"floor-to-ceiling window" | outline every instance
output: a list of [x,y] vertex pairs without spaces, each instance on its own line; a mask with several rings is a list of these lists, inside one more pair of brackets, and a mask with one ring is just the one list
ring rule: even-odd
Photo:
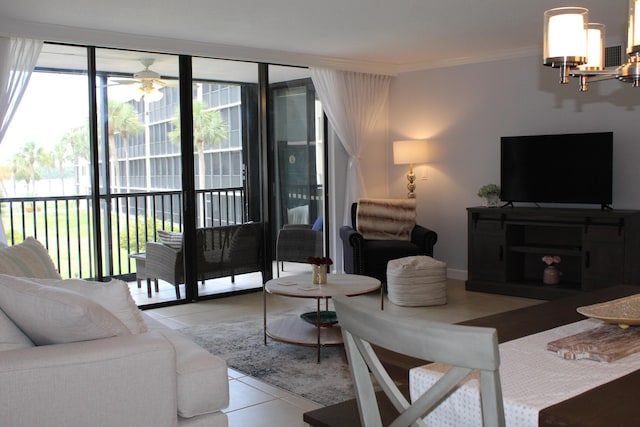
[[[147,241],[158,241],[158,229],[179,233],[183,231],[186,193],[183,157],[192,150],[193,212],[196,228],[264,221],[263,207],[274,206],[265,227],[276,230],[289,221],[289,211],[304,211],[303,220],[311,222],[323,213],[324,153],[320,109],[306,68],[269,66],[269,78],[262,93],[258,63],[191,57],[187,94],[179,88],[186,80],[180,73],[184,58],[175,55],[46,43],[24,101],[3,145],[3,150],[12,150],[11,157],[2,153],[0,209],[9,238],[15,243],[30,234],[46,242],[64,277],[101,278],[112,276],[135,281],[137,259],[131,255],[145,252]],[[187,146],[181,134],[180,108],[191,102],[193,139]],[[190,300],[218,292],[207,283],[191,283]],[[264,168],[274,168],[276,181],[263,186]],[[275,163],[266,164],[264,144],[271,145]],[[261,105],[267,106],[269,123],[260,123]],[[274,188],[275,199],[264,202],[265,188]],[[189,295],[183,282],[178,284],[182,300]],[[263,134],[261,126],[273,130]],[[35,158],[42,150],[48,154]],[[41,135],[30,136],[37,129]],[[261,277],[254,286],[261,287]],[[235,283],[226,288],[233,291]]]

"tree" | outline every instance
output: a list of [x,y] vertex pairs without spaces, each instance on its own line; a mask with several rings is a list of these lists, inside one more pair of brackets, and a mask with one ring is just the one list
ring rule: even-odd
[[21,149],[17,154],[17,163],[24,162],[22,166],[26,166],[29,174],[29,179],[27,180],[27,187],[29,187],[29,183],[32,182],[34,187],[33,189],[35,193],[35,180],[40,177],[35,168],[35,163],[44,161],[44,151],[41,147],[37,147],[35,141],[29,141],[23,145]]
[[11,163],[12,167],[11,171],[13,182],[14,197],[18,195],[16,183],[19,181],[24,180],[27,185],[27,191],[28,193],[29,184],[31,175],[29,170],[29,166],[25,157],[20,153],[16,153],[13,157]]
[[43,152],[38,160],[38,164],[40,168],[46,170],[46,176],[48,183],[49,190],[49,194],[52,195],[51,176],[51,172],[55,165],[55,161],[53,153],[49,152]]
[[[74,164],[74,170],[76,181],[79,185],[79,171],[80,159],[89,160],[90,154],[88,124],[73,128],[67,131],[63,136],[59,145],[70,147],[71,153],[71,159]],[[61,163],[59,168],[62,168]]]
[[[193,99],[193,127],[194,147],[198,157],[199,189],[204,189],[206,186],[205,180],[206,176],[206,164],[204,154],[205,147],[210,146],[217,146],[228,138],[228,125],[218,110],[205,110],[206,107],[203,101]],[[169,132],[169,137],[172,142],[176,143],[180,143],[181,136],[180,131],[180,120],[179,111],[177,111],[171,123],[175,126],[173,131]]]
[[120,102],[113,99],[108,99],[108,127],[109,153],[114,169],[115,180],[119,180],[119,168],[115,138],[116,132],[120,135],[125,152],[125,176],[127,189],[130,189],[129,176],[129,163],[128,140],[128,135],[135,135],[143,132],[144,127],[132,105],[127,102]]
[[57,166],[62,190],[62,195],[66,194],[65,193],[64,182],[64,165],[66,161],[70,159],[69,150],[70,143],[65,142],[65,136],[70,132],[66,132],[60,143],[56,144],[53,148],[52,154],[52,160],[55,166]]

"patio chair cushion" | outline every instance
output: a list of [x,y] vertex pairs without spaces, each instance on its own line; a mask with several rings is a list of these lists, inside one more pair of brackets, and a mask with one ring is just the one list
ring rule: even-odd
[[148,331],[147,326],[136,304],[131,295],[128,285],[123,281],[117,279],[113,279],[108,282],[99,282],[80,279],[52,280],[53,279],[31,279],[35,282],[41,285],[52,286],[73,291],[101,305],[113,314],[121,321],[125,324],[132,334],[136,334]]
[[183,238],[182,233],[164,230],[157,230],[157,234],[160,242],[174,249],[180,250],[182,248],[182,244]]
[[41,285],[27,278],[2,275],[0,279],[0,308],[30,339],[35,345],[44,345],[93,340],[98,339],[131,334],[128,328],[116,317],[101,305],[75,292],[65,289]]
[[62,279],[54,264],[46,248],[37,240],[31,237],[27,237],[24,241],[16,245],[0,248],[0,274],[5,274],[20,277]]

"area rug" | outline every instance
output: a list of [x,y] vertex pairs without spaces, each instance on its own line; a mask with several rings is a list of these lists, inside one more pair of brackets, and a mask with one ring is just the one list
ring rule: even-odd
[[[283,343],[267,338],[267,346],[264,345],[263,326],[263,319],[254,317],[241,320],[197,325],[179,330],[211,353],[224,359],[229,367],[268,383],[323,405],[330,405],[348,400],[355,397],[348,367],[346,363],[343,347],[322,347],[321,352],[321,362],[317,364],[317,351],[315,347],[308,347]],[[269,314],[270,321],[278,317]]]

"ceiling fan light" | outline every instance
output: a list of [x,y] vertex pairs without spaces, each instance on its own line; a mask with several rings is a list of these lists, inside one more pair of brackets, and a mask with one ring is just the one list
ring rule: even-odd
[[587,62],[587,35],[588,9],[580,7],[563,7],[547,10],[544,14],[544,41],[543,50],[544,64],[552,67],[573,66],[581,65]]

